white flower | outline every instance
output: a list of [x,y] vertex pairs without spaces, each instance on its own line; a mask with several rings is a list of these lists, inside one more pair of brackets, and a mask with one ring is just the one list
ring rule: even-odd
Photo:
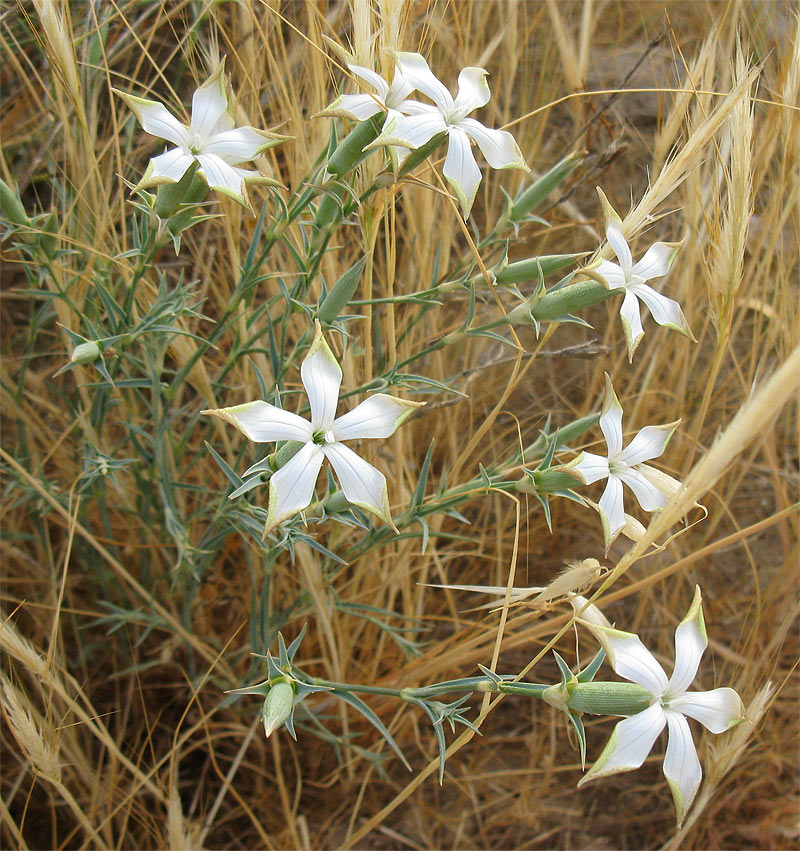
[[652,245],[641,259],[634,264],[629,246],[623,234],[621,219],[611,206],[602,190],[597,187],[606,218],[606,236],[620,264],[602,259],[594,271],[606,280],[610,289],[625,289],[625,296],[620,309],[620,314],[627,343],[630,362],[644,333],[640,316],[639,299],[644,303],[657,323],[674,329],[696,342],[689,328],[679,304],[663,295],[648,285],[647,281],[667,274],[681,244],[658,242]]
[[680,421],[658,426],[648,426],[640,430],[627,447],[623,448],[622,416],[623,412],[612,386],[610,378],[606,374],[606,391],[599,423],[608,447],[607,458],[587,452],[582,452],[573,468],[588,485],[607,477],[608,483],[598,503],[607,549],[627,523],[623,500],[623,482],[633,491],[641,507],[647,512],[662,508],[673,493],[682,485],[668,475],[655,470],[644,463],[661,455]]
[[350,71],[374,89],[375,93],[345,94],[341,95],[326,109],[319,115],[337,115],[362,121],[382,112],[387,112],[386,123],[401,116],[407,103],[414,109],[416,104],[407,100],[415,88],[407,79],[405,72],[423,66],[427,69],[427,64],[421,54],[398,52],[394,54],[395,68],[391,84],[387,83],[379,74],[370,69],[348,62],[347,65]]
[[208,80],[195,91],[192,101],[191,121],[189,126],[184,125],[161,103],[136,97],[120,92],[145,131],[154,136],[167,140],[177,146],[151,159],[145,174],[136,189],[178,182],[195,161],[198,165],[198,171],[210,188],[218,190],[250,209],[245,184],[253,182],[274,182],[256,171],[238,168],[236,164],[253,160],[267,148],[284,138],[247,126],[236,128],[234,120],[228,110],[228,101],[223,72],[225,64],[221,64]]
[[231,423],[254,442],[299,441],[304,444],[297,454],[271,476],[268,515],[264,535],[311,503],[317,478],[324,458],[329,460],[347,499],[353,504],[373,514],[392,526],[385,476],[341,441],[368,438],[388,438],[421,403],[400,399],[384,394],[373,394],[348,413],[335,417],[342,375],[342,371],[325,339],[317,321],[315,338],[301,365],[301,377],[309,400],[311,421],[260,400],[228,408],[202,411]]
[[468,115],[489,101],[490,92],[486,79],[487,73],[483,68],[467,67],[461,71],[458,78],[459,89],[455,101],[445,86],[435,77],[424,59],[420,56],[418,61],[403,67],[403,77],[409,85],[431,98],[433,104],[405,101],[402,111],[407,114],[397,116],[385,126],[381,136],[370,145],[396,145],[415,149],[424,145],[437,134],[446,133],[448,137],[448,149],[443,172],[459,199],[466,219],[469,215],[481,178],[481,173],[471,149],[470,139],[475,141],[492,168],[517,168],[529,170],[513,136],[507,132],[488,128]]
[[637,635],[597,624],[589,627],[601,643],[615,672],[626,679],[643,687],[653,696],[649,708],[617,723],[610,739],[598,760],[578,785],[594,779],[640,767],[663,729],[667,726],[669,735],[663,770],[672,793],[680,825],[693,801],[701,781],[702,771],[687,719],[693,718],[703,724],[710,732],[718,734],[726,731],[744,719],[743,705],[737,692],[730,688],[718,688],[711,691],[687,691],[696,675],[701,658],[707,646],[707,637],[703,618],[700,590],[697,586],[691,608],[675,632],[675,666],[669,680],[660,664],[644,646]]

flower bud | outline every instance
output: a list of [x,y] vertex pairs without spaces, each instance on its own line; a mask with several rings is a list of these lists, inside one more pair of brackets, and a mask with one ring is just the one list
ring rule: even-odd
[[586,155],[586,151],[580,151],[569,155],[559,162],[520,193],[514,200],[510,215],[512,221],[517,222],[523,219],[529,212],[535,208],[582,162]]
[[4,181],[0,178],[0,211],[8,220],[14,224],[22,226],[30,226],[30,220],[24,208],[15,191]]
[[74,348],[70,359],[71,363],[82,364],[88,364],[93,362],[102,355],[102,350],[99,344],[95,342],[89,341],[80,344]]
[[322,322],[330,323],[336,320],[345,309],[356,292],[367,257],[363,257],[344,273],[333,286],[320,305],[317,312],[317,318]]
[[268,693],[262,709],[262,716],[266,737],[268,738],[274,730],[278,729],[291,715],[293,709],[294,691],[290,683],[284,680],[271,687]]

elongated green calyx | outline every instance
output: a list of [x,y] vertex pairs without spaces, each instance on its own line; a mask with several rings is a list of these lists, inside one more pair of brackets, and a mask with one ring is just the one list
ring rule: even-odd
[[[189,196],[198,166],[196,159],[186,171],[179,181],[162,185],[158,187],[154,204],[154,209],[159,218],[166,220],[173,216],[184,204],[191,202]],[[194,195],[199,193],[195,188]],[[198,184],[203,184],[198,178]]]
[[424,145],[412,151],[403,162],[398,171],[398,177],[402,178],[412,171],[438,148],[444,141],[448,134],[442,133],[433,137]]
[[291,684],[285,680],[272,686],[268,692],[262,710],[262,718],[267,738],[286,721],[292,714],[294,698],[294,691]]
[[583,481],[579,475],[570,472],[566,466],[557,467],[534,471],[516,483],[516,490],[526,493],[559,493],[581,485]]
[[519,223],[530,211],[534,209],[582,162],[586,155],[586,151],[580,151],[572,154],[563,159],[516,196],[512,206],[510,216],[511,221]]
[[616,294],[613,290],[608,289],[597,281],[590,279],[565,286],[553,292],[548,292],[532,305],[531,312],[533,318],[540,321],[555,320],[602,301]]
[[358,286],[366,260],[366,256],[358,261],[339,278],[321,303],[317,312],[317,317],[321,322],[330,323],[336,320],[342,313],[352,298]]
[[363,149],[378,137],[383,124],[384,114],[380,113],[358,124],[337,147],[329,159],[327,165],[327,170],[331,175],[343,176],[357,166],[372,151]]
[[649,708],[654,696],[643,687],[635,683],[619,682],[590,682],[568,684],[570,695],[567,701],[568,707],[575,711],[598,715],[632,716]]
[[305,444],[301,441],[289,440],[275,452],[268,456],[269,465],[273,472],[275,472],[286,464],[302,449]]

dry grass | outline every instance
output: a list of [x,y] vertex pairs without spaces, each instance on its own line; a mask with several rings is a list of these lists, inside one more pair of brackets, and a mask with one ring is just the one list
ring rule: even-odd
[[[715,848],[796,848],[798,752],[798,296],[800,229],[800,23],[788,4],[476,2],[72,4],[39,1],[2,12],[2,179],[18,184],[26,210],[53,212],[61,256],[41,278],[42,291],[68,287],[72,302],[28,294],[24,254],[2,243],[3,611],[2,843],[15,847]],[[239,471],[257,456],[219,423],[197,423],[198,411],[260,396],[255,370],[272,375],[267,344],[230,359],[248,325],[244,315],[192,369],[172,400],[175,417],[146,482],[132,466],[86,486],[88,464],[133,456],[129,425],[146,433],[152,426],[134,388],[119,387],[98,411],[95,374],[82,367],[53,379],[70,346],[58,323],[77,332],[99,279],[132,275],[129,188],[155,149],[109,90],[151,91],[177,109],[222,54],[227,56],[239,121],[291,134],[295,141],[266,151],[262,167],[294,190],[328,141],[329,122],[309,118],[329,103],[343,73],[324,38],[346,43],[365,64],[381,47],[422,51],[449,84],[464,64],[489,68],[493,98],[481,117],[494,126],[509,124],[535,173],[581,147],[590,155],[545,214],[552,226],[524,225],[511,258],[594,249],[603,228],[594,186],[602,184],[638,255],[655,239],[686,240],[668,282],[699,342],[695,345],[647,320],[645,339],[629,367],[614,297],[586,314],[596,330],[564,325],[537,341],[531,328],[516,329],[526,357],[485,338],[437,352],[413,365],[416,372],[466,388],[468,398],[438,396],[372,457],[386,472],[396,511],[408,503],[431,438],[436,446],[428,490],[471,480],[479,468],[532,441],[550,411],[557,425],[597,410],[606,369],[626,410],[626,429],[683,418],[663,460],[669,473],[688,483],[682,501],[655,518],[643,543],[613,545],[601,599],[609,616],[669,659],[673,632],[698,582],[702,587],[711,646],[699,686],[734,685],[748,706],[748,722],[725,738],[701,738],[706,784],[679,834],[657,755],[640,770],[576,791],[580,759],[557,712],[516,698],[484,704],[480,730],[454,738],[442,788],[436,782],[435,742],[427,722],[414,708],[378,698],[371,704],[409,756],[411,775],[358,717],[316,700],[319,719],[356,749],[317,739],[309,724],[294,743],[283,732],[264,742],[254,701],[223,702],[221,691],[259,677],[248,656],[309,625],[300,660],[309,671],[331,679],[405,686],[470,675],[499,652],[498,670],[515,673],[538,658],[537,681],[557,676],[545,649],[553,644],[575,659],[566,617],[520,606],[490,614],[465,611],[484,600],[422,587],[425,582],[492,584],[545,584],[567,563],[602,554],[602,533],[595,513],[565,500],[553,501],[553,535],[536,501],[483,492],[464,508],[470,527],[437,514],[427,550],[411,535],[356,555],[340,570],[303,544],[275,559],[251,538],[212,526],[225,479],[203,445],[205,438]],[[329,283],[368,251],[360,299],[413,294],[470,250],[456,210],[429,167],[412,181],[373,196],[323,259],[321,273]],[[196,280],[204,315],[214,321],[228,306],[256,224],[245,210],[216,198],[209,211],[224,214],[188,232],[178,258],[166,248],[158,260],[169,281]],[[411,304],[365,305],[343,364],[345,388],[370,382],[382,357],[401,361],[460,324],[466,304],[458,297],[422,318]],[[485,172],[473,214],[481,234],[525,178],[520,172]],[[389,633],[342,604],[370,605],[395,613],[398,636],[422,643],[420,656],[406,657]],[[162,359],[164,382],[191,362],[197,343],[175,336]],[[338,524],[310,527],[324,546],[344,554],[362,535]],[[167,529],[159,472],[176,485],[171,509],[181,522]],[[612,722],[588,722],[589,755],[599,753]],[[580,358],[551,352],[595,338],[597,355]],[[287,248],[277,245],[266,273],[296,268]],[[156,295],[155,274],[144,277],[136,298],[142,312]],[[213,323],[185,318],[185,329],[204,336]],[[252,308],[277,291],[269,278],[261,283]],[[357,178],[367,186],[378,165],[372,157]],[[305,316],[287,326],[292,341],[304,330]]]

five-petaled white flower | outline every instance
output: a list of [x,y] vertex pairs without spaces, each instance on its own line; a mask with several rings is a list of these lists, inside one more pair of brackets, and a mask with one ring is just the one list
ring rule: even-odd
[[471,149],[470,139],[475,141],[491,167],[497,169],[512,168],[529,169],[515,140],[509,132],[487,128],[478,121],[467,116],[476,109],[485,105],[490,100],[490,91],[486,79],[487,73],[483,68],[467,67],[461,71],[458,78],[459,89],[455,101],[445,86],[434,76],[425,60],[419,56],[419,60],[402,67],[404,80],[415,89],[429,97],[433,104],[410,101],[403,103],[402,114],[388,122],[380,136],[369,147],[381,145],[398,146],[415,149],[424,145],[437,134],[448,134],[448,150],[443,170],[444,175],[459,198],[465,218],[469,215],[481,178],[481,173]]
[[199,173],[209,186],[251,209],[246,191],[246,184],[275,182],[256,171],[236,167],[238,163],[252,161],[266,149],[285,138],[249,126],[237,127],[230,113],[224,75],[224,63],[221,63],[208,80],[195,91],[192,101],[191,123],[187,126],[183,124],[161,103],[119,92],[134,113],[146,133],[166,140],[177,146],[151,159],[145,174],[136,189],[178,182],[195,161]]
[[723,733],[744,719],[744,709],[739,695],[732,688],[719,688],[709,691],[689,691],[708,642],[703,617],[700,590],[698,586],[688,613],[675,632],[675,665],[669,680],[658,661],[644,646],[638,636],[596,623],[588,625],[606,651],[610,663],[617,674],[641,686],[652,695],[650,706],[645,710],[618,722],[609,741],[595,764],[579,783],[640,767],[663,729],[667,726],[669,735],[663,770],[672,793],[680,826],[693,801],[702,779],[702,771],[687,718],[698,720],[713,734]]
[[622,408],[613,389],[610,378],[606,373],[606,391],[599,424],[607,443],[608,453],[607,458],[584,451],[572,469],[589,485],[607,477],[608,483],[598,503],[607,549],[626,524],[623,500],[623,482],[633,491],[641,507],[647,512],[662,508],[670,496],[682,486],[676,480],[644,463],[661,455],[680,421],[658,426],[648,426],[640,430],[630,443],[623,450]]
[[657,242],[653,244],[639,261],[634,264],[631,252],[622,230],[622,220],[611,206],[602,190],[597,187],[606,219],[606,236],[620,264],[603,259],[593,270],[608,282],[609,289],[625,289],[625,296],[620,309],[620,314],[627,343],[630,362],[644,333],[640,316],[639,299],[644,303],[657,323],[674,329],[695,342],[679,304],[650,287],[645,281],[666,275],[670,269],[681,244]]
[[382,473],[342,443],[346,440],[389,437],[414,410],[424,404],[380,394],[370,396],[351,411],[336,418],[342,371],[317,322],[315,336],[301,366],[301,378],[309,400],[311,421],[261,400],[227,408],[202,411],[231,423],[254,442],[297,441],[303,443],[302,449],[270,477],[269,506],[264,535],[311,503],[317,478],[324,458],[328,459],[349,502],[372,513],[393,527],[388,499],[386,479]]

